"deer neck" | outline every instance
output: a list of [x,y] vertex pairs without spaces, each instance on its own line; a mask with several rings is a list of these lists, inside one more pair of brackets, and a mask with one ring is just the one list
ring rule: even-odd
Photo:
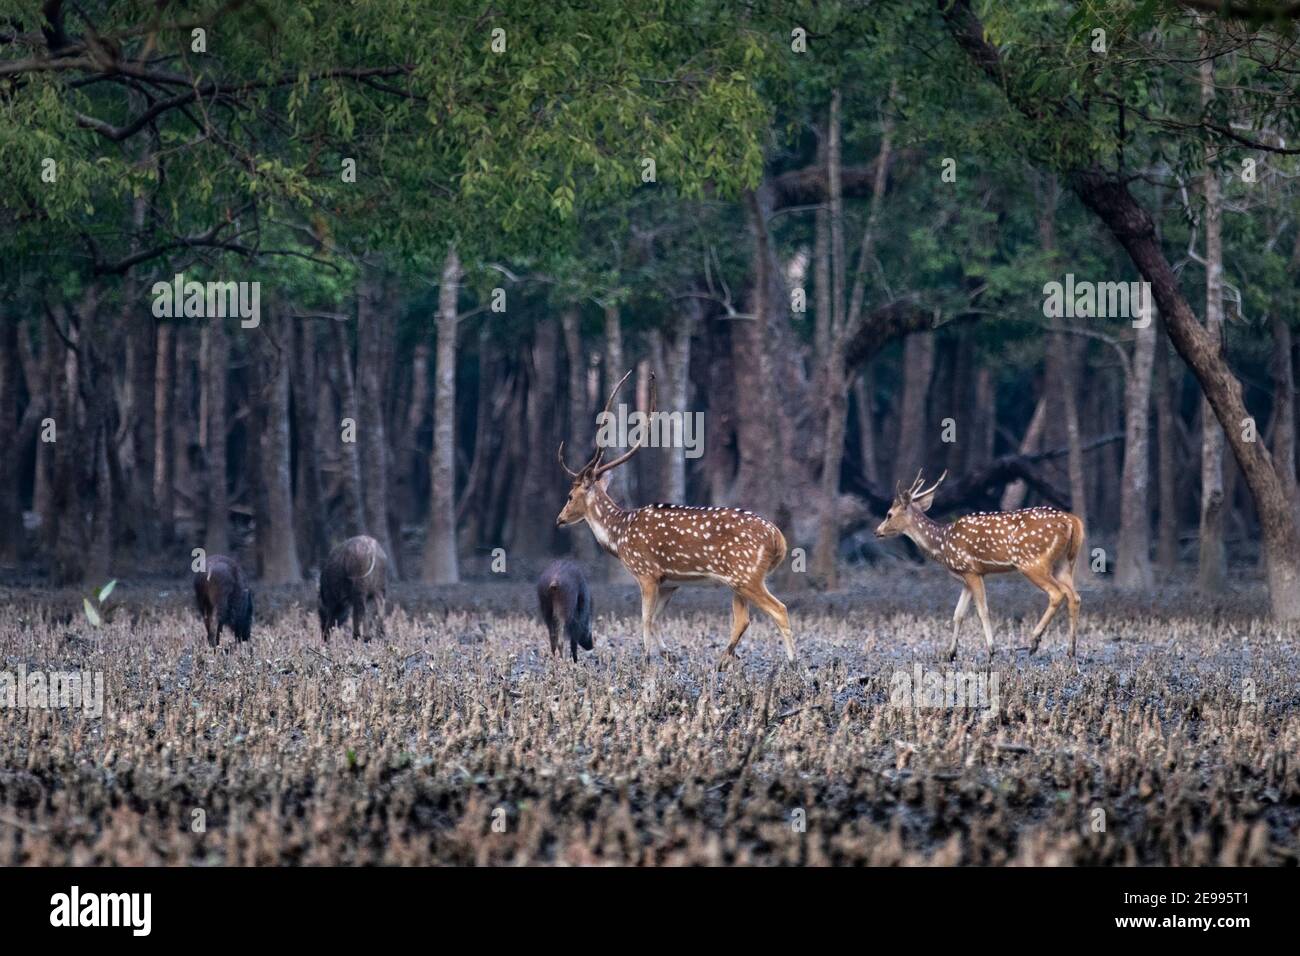
[[629,513],[618,506],[602,488],[597,487],[589,502],[585,518],[599,546],[615,557],[619,556],[619,546],[622,536],[623,526]]
[[914,514],[914,519],[909,528],[903,533],[928,556],[937,561],[941,561],[940,553],[948,531],[948,526],[935,521],[931,519],[923,513]]

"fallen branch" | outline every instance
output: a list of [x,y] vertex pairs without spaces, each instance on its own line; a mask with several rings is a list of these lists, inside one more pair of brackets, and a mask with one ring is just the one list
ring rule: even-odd
[[823,704],[813,704],[798,708],[782,713],[773,719],[778,722],[783,721],[807,710],[819,710],[823,709]]
[[[936,513],[942,513],[973,508],[996,508],[1001,490],[1013,481],[1023,480],[1050,504],[1068,511],[1072,506],[1069,492],[1056,486],[1037,467],[1040,463],[1065,456],[1069,449],[1063,447],[1040,452],[1004,455],[965,475],[949,479],[944,487],[944,493],[935,503]],[[845,483],[848,492],[864,500],[876,513],[883,514],[892,504],[893,494],[875,485],[859,475],[850,475]],[[1083,445],[1082,450],[1086,452],[1123,439],[1123,433],[1115,432],[1095,438]],[[845,528],[846,533],[857,528]]]

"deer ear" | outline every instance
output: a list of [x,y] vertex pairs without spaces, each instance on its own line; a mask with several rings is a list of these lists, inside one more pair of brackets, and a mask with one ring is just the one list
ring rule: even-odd
[[612,471],[608,471],[597,478],[595,484],[603,490],[606,490],[612,478]]
[[930,492],[920,497],[913,499],[912,504],[922,512],[928,512],[934,500],[934,490],[931,490]]

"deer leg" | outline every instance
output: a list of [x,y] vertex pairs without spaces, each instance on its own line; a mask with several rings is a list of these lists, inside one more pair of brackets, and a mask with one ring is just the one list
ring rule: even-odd
[[654,614],[658,598],[659,582],[653,579],[641,579],[639,583],[641,588],[642,600],[643,643],[645,658],[650,659],[654,657],[654,647],[653,634]]
[[958,638],[961,622],[969,608],[972,594],[969,586],[963,583],[963,588],[953,615],[953,630],[951,643],[947,651],[947,658],[950,662],[955,659],[958,645]]
[[972,575],[967,581],[967,585],[972,594],[983,628],[988,659],[992,660],[994,651],[992,627],[990,621],[983,578],[977,575]]
[[792,637],[787,610],[785,605],[771,594],[767,588],[765,582],[759,582],[758,586],[747,595],[751,601],[773,619],[781,633],[787,658],[790,663],[794,663],[796,659],[796,648]]
[[354,602],[351,611],[354,642],[360,640],[361,635],[362,621],[365,615],[365,601],[363,597],[357,607],[357,602]]
[[1072,588],[1065,593],[1068,604],[1069,624],[1069,653],[1071,657],[1076,657],[1076,643],[1077,625],[1081,601],[1076,592]]
[[1047,594],[1049,603],[1043,614],[1031,634],[1030,654],[1034,653],[1038,649],[1042,635],[1065,598],[1065,593],[1053,576],[1039,568],[1023,568],[1022,571],[1028,579]]
[[739,592],[734,592],[733,597],[731,637],[727,646],[717,662],[717,668],[721,669],[732,659],[736,656],[735,649],[750,623],[750,617],[747,602]]
[[215,616],[213,612],[206,612],[204,617],[207,639],[210,646],[214,648],[218,646],[219,638],[219,631],[215,620]]
[[[652,616],[652,625],[657,622],[658,617],[671,598],[676,593],[677,587],[661,587],[658,592]],[[660,633],[656,630],[654,635],[660,653],[669,653]]]
[[1074,658],[1076,650],[1076,638],[1077,624],[1081,601],[1074,586],[1073,577],[1073,561],[1066,561],[1056,569],[1054,576],[1055,580],[1065,593],[1068,604],[1070,656]]

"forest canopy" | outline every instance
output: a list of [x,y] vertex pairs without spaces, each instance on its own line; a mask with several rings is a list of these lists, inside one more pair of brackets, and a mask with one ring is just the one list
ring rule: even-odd
[[[624,371],[636,368],[628,404],[645,407],[654,379],[661,408],[704,415],[703,455],[668,448],[640,454],[612,486],[625,503],[733,504],[769,516],[808,560],[808,582],[831,588],[849,561],[882,556],[864,534],[916,472],[949,473],[938,511],[1053,504],[1086,519],[1088,568],[1132,588],[1183,568],[1211,593],[1259,562],[1277,617],[1300,617],[1293,326],[1300,317],[1296,17],[1288,4],[1195,2],[705,2],[279,2],[119,3],[24,0],[0,14],[0,247],[0,448],[0,563],[69,582],[184,570],[194,548],[240,553],[268,584],[300,582],[338,539],[365,530],[383,542],[401,576],[437,584],[487,572],[497,548],[523,563],[593,544],[554,527],[568,484],[554,451],[591,449],[597,412]],[[1048,308],[1049,287],[1111,292],[1135,282],[1147,293],[1112,311]],[[161,308],[159,289],[202,283],[203,310]]]

